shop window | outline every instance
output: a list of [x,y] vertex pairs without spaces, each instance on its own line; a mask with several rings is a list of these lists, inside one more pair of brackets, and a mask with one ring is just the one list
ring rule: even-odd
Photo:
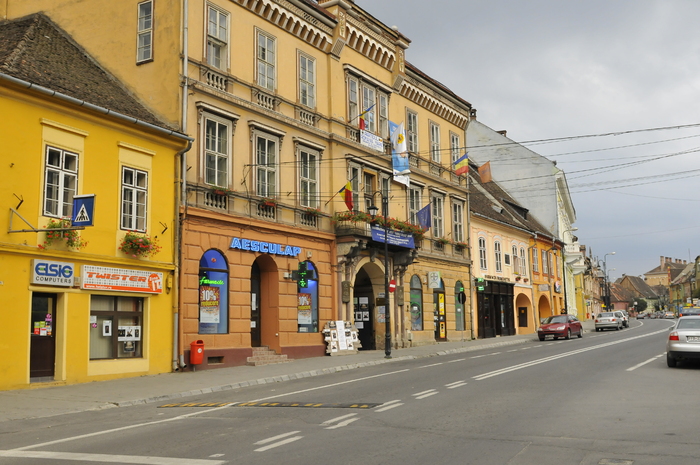
[[421,278],[417,275],[412,275],[410,282],[410,303],[411,325],[411,331],[419,331],[423,330],[423,295]]
[[199,334],[228,334],[228,266],[225,258],[218,250],[209,250],[201,256],[199,268]]
[[318,323],[319,319],[318,314],[318,274],[315,267],[311,261],[302,261],[298,266],[299,278],[297,282],[297,298],[298,303],[297,310],[298,332],[304,333],[319,332]]
[[111,359],[138,358],[143,357],[142,348],[142,342],[144,337],[143,316],[144,298],[92,295],[90,301],[90,360]]

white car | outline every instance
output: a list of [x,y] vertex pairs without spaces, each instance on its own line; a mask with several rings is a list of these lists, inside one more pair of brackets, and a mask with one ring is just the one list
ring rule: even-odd
[[627,311],[623,310],[618,310],[620,311],[615,311],[616,315],[617,313],[621,314],[621,318],[623,319],[623,327],[627,328],[628,326],[629,328],[629,315]]
[[679,318],[671,329],[666,345],[667,363],[668,367],[675,367],[678,360],[700,360],[700,316],[686,316]]

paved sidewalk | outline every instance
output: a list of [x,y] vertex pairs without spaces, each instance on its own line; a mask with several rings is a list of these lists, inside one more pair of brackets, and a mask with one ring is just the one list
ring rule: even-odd
[[[40,418],[70,413],[167,401],[212,392],[229,390],[252,385],[273,383],[394,362],[399,360],[416,359],[527,343],[538,342],[536,335],[529,334],[459,342],[450,342],[418,347],[392,350],[392,359],[386,359],[383,350],[371,351],[361,351],[356,354],[340,356],[330,356],[299,359],[286,363],[254,367],[244,366],[188,372],[172,373],[89,383],[0,392],[0,422],[22,419]],[[584,322],[585,332],[593,332],[593,322]]]

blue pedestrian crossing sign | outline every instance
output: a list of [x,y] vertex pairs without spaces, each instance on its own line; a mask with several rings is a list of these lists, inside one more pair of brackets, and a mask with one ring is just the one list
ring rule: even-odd
[[73,196],[72,221],[72,226],[94,226],[94,214],[95,194],[91,194],[87,195]]

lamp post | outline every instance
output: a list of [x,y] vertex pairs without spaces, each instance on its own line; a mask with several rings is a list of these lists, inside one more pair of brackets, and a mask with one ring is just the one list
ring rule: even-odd
[[[382,199],[382,207],[384,239],[384,268],[385,322],[385,358],[391,358],[391,328],[390,317],[389,294],[389,269],[388,246],[388,227],[387,223],[388,209],[388,196],[381,192],[375,192],[380,194]],[[376,217],[378,209],[374,204],[368,208],[369,212],[373,219]]]
[[606,311],[609,311],[610,301],[609,288],[607,270],[607,255],[615,255],[616,252],[611,252],[604,255],[604,293],[605,291],[604,298],[604,303],[606,307]]

